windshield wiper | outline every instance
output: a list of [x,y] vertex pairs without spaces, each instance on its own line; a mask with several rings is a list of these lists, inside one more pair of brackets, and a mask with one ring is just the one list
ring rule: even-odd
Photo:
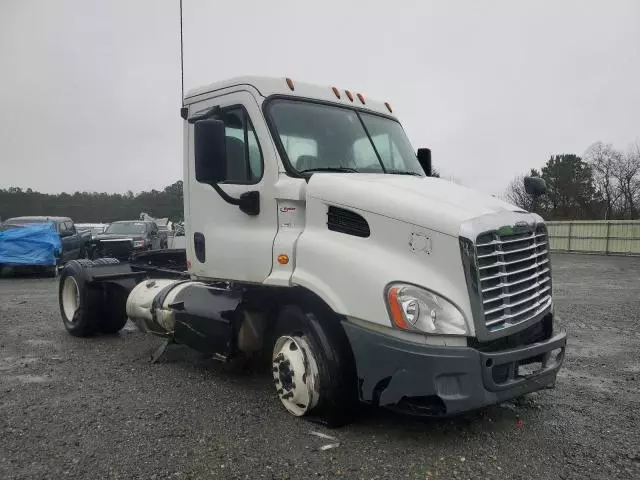
[[319,167],[315,168],[312,168],[299,171],[299,173],[322,172],[322,171],[329,172],[347,172],[358,173],[358,171],[354,169],[346,167]]
[[395,170],[388,170],[384,173],[392,174],[405,175],[409,175],[422,177],[423,175],[420,174],[416,172],[407,171]]

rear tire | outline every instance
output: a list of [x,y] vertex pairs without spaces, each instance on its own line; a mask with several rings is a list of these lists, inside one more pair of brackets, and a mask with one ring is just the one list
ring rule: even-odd
[[304,416],[324,424],[329,427],[338,427],[351,422],[357,401],[357,380],[352,353],[345,334],[335,314],[327,308],[304,309],[297,305],[287,305],[280,310],[275,328],[272,352],[272,370],[275,386],[281,402],[287,411],[295,416]]
[[95,265],[106,265],[117,264],[121,262],[119,260],[115,258],[106,257],[104,258],[100,258],[93,260],[92,264]]
[[59,275],[59,268],[57,264],[56,265],[45,267],[45,276],[51,278],[57,278]]
[[99,328],[102,333],[110,335],[118,333],[125,325],[127,321],[126,308],[127,294],[122,290],[116,287],[108,287],[106,292],[105,311],[101,319]]
[[94,335],[97,331],[99,323],[99,316],[102,309],[102,292],[98,290],[93,290],[89,288],[85,271],[85,261],[72,260],[66,264],[60,276],[59,287],[59,306],[64,327],[72,336],[87,337]]

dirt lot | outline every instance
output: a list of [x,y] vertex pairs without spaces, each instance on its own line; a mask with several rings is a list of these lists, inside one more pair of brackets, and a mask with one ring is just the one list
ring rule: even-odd
[[[369,409],[354,425],[330,431],[287,415],[276,400],[268,377],[230,370],[212,361],[203,361],[178,346],[157,364],[148,363],[149,353],[162,342],[129,326],[117,336],[92,339],[75,339],[64,332],[58,313],[55,279],[0,279],[0,479],[119,478],[124,479],[251,478],[338,478],[353,479],[400,478],[621,479],[640,478],[640,259],[566,255],[553,256],[557,316],[570,333],[568,356],[556,389],[529,395],[524,402],[487,408],[452,420],[418,420]],[[341,446],[322,452],[319,447],[330,442],[309,434],[316,430],[336,436]]]

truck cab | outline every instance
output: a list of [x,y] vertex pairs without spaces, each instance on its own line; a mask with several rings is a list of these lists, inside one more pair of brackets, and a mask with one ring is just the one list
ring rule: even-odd
[[[566,333],[554,325],[550,256],[545,221],[536,214],[431,175],[429,149],[414,150],[389,102],[377,102],[359,93],[330,86],[317,86],[283,78],[240,77],[187,92],[182,109],[184,148],[184,194],[187,280],[140,282],[128,293],[125,312],[152,333],[167,335],[200,350],[226,359],[240,352],[267,352],[277,393],[286,410],[295,415],[340,416],[359,401],[430,415],[455,414],[553,386],[564,357]],[[535,194],[540,182],[531,182],[527,188]]]

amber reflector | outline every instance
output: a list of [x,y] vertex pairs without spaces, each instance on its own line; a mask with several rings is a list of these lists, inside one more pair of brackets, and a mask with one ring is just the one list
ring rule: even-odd
[[286,78],[286,82],[290,90],[294,91],[294,86],[292,80],[290,78]]
[[279,264],[285,265],[288,264],[289,260],[289,259],[288,255],[284,254],[280,254],[277,259]]

